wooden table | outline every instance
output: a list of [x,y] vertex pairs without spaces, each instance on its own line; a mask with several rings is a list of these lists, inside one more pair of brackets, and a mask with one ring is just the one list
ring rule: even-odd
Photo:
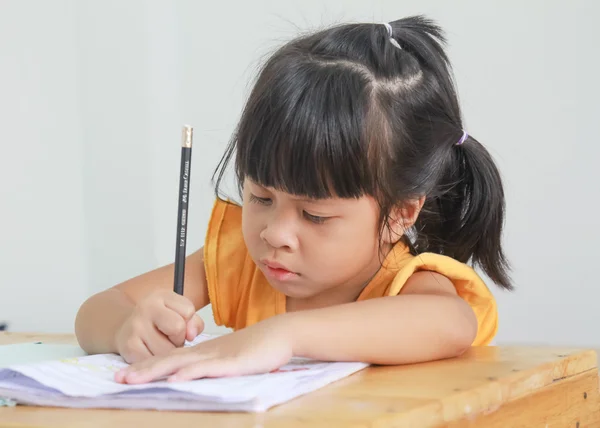
[[[288,428],[305,427],[396,427],[476,427],[497,428],[572,427],[600,427],[600,399],[596,352],[589,350],[530,347],[481,347],[472,349],[459,358],[407,366],[389,367],[371,367],[319,390],[276,407],[262,414],[139,411],[123,410],[85,410],[27,407],[0,408],[0,427],[7,427],[137,427],[284,427]],[[50,343],[76,343],[72,335],[45,335],[0,333],[0,344],[39,341]]]

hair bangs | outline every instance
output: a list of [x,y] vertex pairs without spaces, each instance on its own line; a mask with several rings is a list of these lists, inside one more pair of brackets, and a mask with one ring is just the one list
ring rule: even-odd
[[246,110],[237,137],[236,172],[241,183],[245,177],[265,187],[271,187],[291,194],[318,199],[334,197],[353,198],[372,193],[373,181],[369,166],[365,163],[368,145],[363,140],[364,131],[363,123],[368,101],[364,79],[358,74],[343,68],[308,61],[276,68],[267,80],[270,89],[256,97],[255,103]]

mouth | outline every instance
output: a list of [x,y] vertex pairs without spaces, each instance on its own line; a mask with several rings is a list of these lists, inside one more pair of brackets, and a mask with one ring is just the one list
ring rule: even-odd
[[270,277],[277,280],[282,281],[290,280],[297,277],[298,274],[289,270],[283,265],[273,261],[267,260],[260,260],[265,269],[265,273]]

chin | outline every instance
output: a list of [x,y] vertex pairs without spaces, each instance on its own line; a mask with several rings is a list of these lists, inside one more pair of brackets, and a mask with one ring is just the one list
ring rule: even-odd
[[304,299],[312,297],[316,294],[308,287],[303,287],[300,281],[292,283],[288,282],[281,282],[276,280],[270,279],[266,279],[272,287],[288,297],[296,299]]

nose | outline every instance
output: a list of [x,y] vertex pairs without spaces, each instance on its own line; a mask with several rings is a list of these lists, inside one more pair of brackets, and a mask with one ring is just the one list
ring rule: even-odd
[[269,220],[260,234],[260,238],[271,247],[277,249],[285,249],[290,251],[294,251],[298,249],[299,243],[293,219],[274,213]]

